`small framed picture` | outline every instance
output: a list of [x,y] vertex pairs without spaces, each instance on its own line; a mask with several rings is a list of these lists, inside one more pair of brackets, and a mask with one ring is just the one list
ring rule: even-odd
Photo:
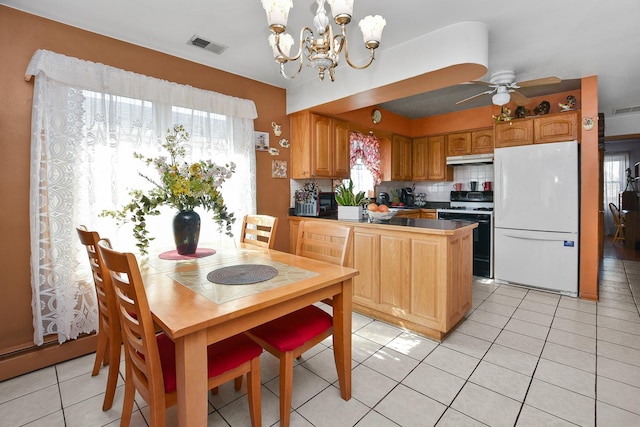
[[256,132],[258,131],[254,132],[255,140],[255,149],[258,151],[268,151],[269,149],[269,133],[267,132]]
[[287,178],[287,161],[285,160],[272,160],[272,178]]

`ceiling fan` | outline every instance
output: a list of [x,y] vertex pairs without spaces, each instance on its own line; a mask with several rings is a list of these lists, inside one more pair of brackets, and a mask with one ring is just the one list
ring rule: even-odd
[[516,82],[514,71],[506,70],[508,71],[501,71],[491,74],[489,82],[481,81],[473,81],[470,83],[488,86],[492,89],[486,91],[475,95],[457,102],[456,104],[461,104],[483,95],[489,95],[493,94],[492,99],[492,103],[499,106],[506,105],[511,99],[518,105],[526,105],[531,101],[526,97],[515,89],[544,85],[560,83],[561,81],[558,77],[554,76],[519,82]]

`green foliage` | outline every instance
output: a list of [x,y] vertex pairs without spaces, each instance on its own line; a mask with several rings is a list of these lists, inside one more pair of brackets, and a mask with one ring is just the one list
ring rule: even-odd
[[166,205],[181,211],[192,210],[196,207],[201,206],[211,213],[221,232],[224,227],[226,235],[232,236],[231,229],[235,219],[233,213],[229,213],[219,188],[235,171],[235,163],[222,166],[217,165],[209,160],[197,162],[190,164],[180,159],[185,155],[185,148],[181,144],[188,141],[189,135],[182,125],[176,125],[167,131],[166,142],[161,146],[169,152],[169,163],[167,157],[146,158],[134,152],[134,157],[142,160],[148,165],[153,165],[160,176],[159,182],[141,173],[142,177],[154,185],[146,194],[140,190],[134,190],[129,193],[132,197],[131,202],[118,211],[105,210],[99,216],[115,218],[118,225],[128,222],[134,223],[133,233],[138,243],[136,245],[142,254],[147,254],[150,241],[153,240],[146,227],[146,215],[160,215],[159,206]]
[[335,193],[335,198],[338,204],[342,206],[357,206],[362,205],[365,201],[365,192],[361,191],[356,194],[354,191],[354,185],[351,179],[349,179],[349,184],[347,185],[343,182],[336,188]]

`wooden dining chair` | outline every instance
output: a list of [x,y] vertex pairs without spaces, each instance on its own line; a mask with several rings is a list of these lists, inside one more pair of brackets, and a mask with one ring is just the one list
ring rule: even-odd
[[84,225],[80,225],[76,229],[81,242],[85,246],[91,269],[97,297],[98,313],[98,325],[96,354],[92,372],[93,377],[99,373],[101,365],[109,366],[106,390],[103,405],[103,411],[110,409],[113,403],[119,372],[122,339],[121,337],[120,322],[109,274],[103,264],[101,255],[98,249],[99,234],[94,231],[88,231]]
[[243,220],[240,239],[241,243],[247,243],[262,247],[273,248],[278,221],[277,217],[265,215],[245,215]]
[[625,226],[623,218],[620,211],[617,206],[613,203],[609,203],[609,207],[615,223],[616,231],[613,240],[614,245],[617,240],[624,241],[625,239]]
[[[109,271],[120,321],[125,350],[126,375],[125,382],[125,392],[120,427],[129,426],[136,392],[149,403],[151,416],[150,426],[165,426],[167,408],[177,403],[177,389],[175,344],[165,333],[156,334],[152,317],[136,257],[131,253],[121,253],[113,250],[108,240],[102,239],[97,243],[105,268]],[[208,358],[208,385],[210,390],[228,381],[247,374],[249,407],[252,426],[261,427],[261,409],[260,356],[262,348],[243,334],[239,334],[209,346],[207,350]]]
[[[315,305],[311,305],[252,329],[246,333],[267,351],[280,359],[280,427],[288,427],[290,422],[293,382],[293,360],[299,357],[305,352],[333,334],[333,319],[331,315]],[[300,221],[297,240],[296,255],[298,255],[339,265],[345,265],[347,259],[349,246],[352,239],[352,230],[348,227],[326,221]],[[334,352],[336,347],[334,342]]]

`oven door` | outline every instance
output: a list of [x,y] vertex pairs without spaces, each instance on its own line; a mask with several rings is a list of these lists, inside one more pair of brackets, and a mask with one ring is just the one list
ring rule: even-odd
[[478,227],[473,230],[473,274],[477,276],[481,276],[490,278],[493,277],[492,258],[492,223],[490,214],[467,213],[459,212],[444,212],[438,211],[438,219],[471,221],[478,223]]

